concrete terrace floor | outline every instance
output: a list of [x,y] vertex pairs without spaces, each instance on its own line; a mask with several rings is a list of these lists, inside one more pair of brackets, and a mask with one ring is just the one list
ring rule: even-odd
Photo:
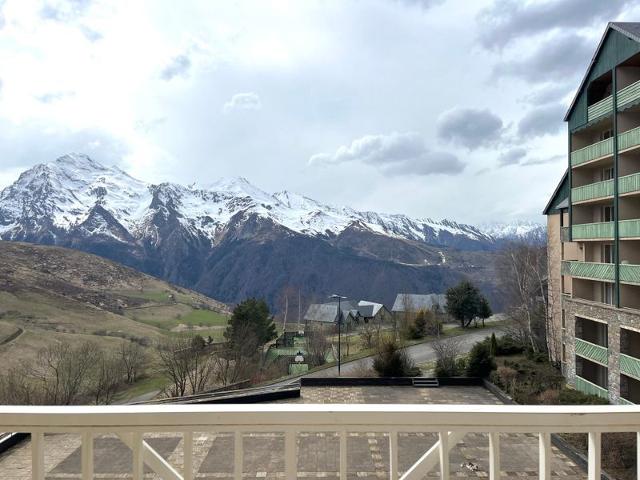
[[[501,404],[495,396],[482,387],[441,387],[436,389],[407,387],[303,387],[299,399],[284,400],[277,403],[342,403]],[[389,479],[389,457],[388,438],[384,433],[372,432],[364,434],[350,434],[347,441],[348,457],[348,475],[350,479]],[[332,433],[300,432],[298,436],[298,478],[338,478],[339,465],[338,436]],[[224,432],[199,432],[194,435],[194,464],[196,480],[233,479],[233,436]],[[277,433],[255,433],[244,436],[244,478],[284,478],[284,435]],[[538,436],[526,434],[502,434],[501,439],[502,478],[515,479],[538,476]],[[74,435],[62,434],[45,436],[45,460],[47,479],[80,479],[80,438]],[[470,433],[452,449],[450,456],[452,478],[488,477],[488,437],[484,434]],[[94,443],[95,479],[111,480],[131,478],[131,452],[115,436],[99,436]],[[0,455],[0,478],[7,480],[27,480],[31,478],[29,441],[27,441]],[[399,435],[399,462],[401,471],[406,470],[436,442],[436,435],[429,433]],[[178,470],[182,468],[182,438],[178,433],[148,434],[144,439]],[[552,477],[570,480],[586,478],[586,473],[553,446]],[[478,465],[476,472],[462,465],[468,462]],[[159,478],[147,469],[145,479]],[[436,466],[428,477],[440,477]]]

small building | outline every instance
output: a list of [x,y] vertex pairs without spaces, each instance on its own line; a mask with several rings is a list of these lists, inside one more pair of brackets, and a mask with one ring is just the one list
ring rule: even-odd
[[392,316],[391,312],[386,308],[384,304],[361,300],[358,303],[359,322],[360,320],[366,323],[373,322],[382,324],[391,320]]
[[422,310],[429,310],[444,313],[446,306],[446,295],[433,293],[429,294],[417,294],[399,293],[396,297],[392,310],[392,314],[409,313],[416,313]]
[[[310,323],[328,326],[335,326],[338,322],[338,302],[329,302],[331,303],[317,304],[311,304],[305,313],[304,320],[306,324]],[[343,325],[348,327],[358,320],[359,313],[357,307],[350,302],[341,302],[340,307],[343,319]]]

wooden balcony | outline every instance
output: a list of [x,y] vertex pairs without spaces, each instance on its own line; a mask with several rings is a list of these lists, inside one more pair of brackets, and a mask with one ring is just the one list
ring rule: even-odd
[[[500,479],[500,442],[509,442],[510,438],[501,434],[523,433],[536,434],[539,439],[539,479],[551,479],[551,433],[588,433],[588,479],[599,480],[601,473],[601,433],[640,431],[640,406],[555,406],[390,404],[386,405],[317,405],[241,405],[230,405],[173,405],[84,407],[0,406],[0,432],[22,431],[31,434],[31,470],[33,480],[45,480],[46,433],[75,433],[81,437],[81,452],[79,460],[82,480],[94,478],[94,438],[99,435],[114,434],[131,450],[133,462],[131,476],[135,480],[143,480],[145,465],[156,476],[165,480],[193,480],[197,473],[194,468],[194,433],[212,431],[233,433],[232,450],[224,453],[233,459],[233,466],[229,476],[235,480],[243,480],[246,437],[259,432],[284,433],[283,478],[290,480],[298,479],[299,434],[312,432],[326,432],[337,433],[339,444],[338,479],[347,480],[348,438],[350,433],[381,432],[387,437],[390,463],[389,480],[417,480],[429,475],[432,470],[439,469],[441,480],[450,479],[450,450],[469,433],[487,433],[489,438],[487,453],[490,480]],[[401,474],[399,470],[399,433],[436,432],[439,440],[418,461]],[[150,433],[182,433],[182,458],[171,459],[180,467],[171,464],[147,443],[143,434]],[[576,388],[605,397],[608,391],[576,376]],[[275,475],[279,472],[266,472]]]
[[575,338],[575,353],[582,357],[600,364],[608,368],[608,348],[595,344],[579,338]]
[[580,391],[584,393],[592,395],[596,395],[600,397],[608,400],[608,390],[579,376],[576,375],[575,380],[575,388]]
[[613,222],[597,222],[599,223],[577,224],[572,225],[572,237],[574,241],[579,240],[590,240],[613,239],[614,235],[614,226]]
[[618,150],[619,152],[631,149],[640,145],[640,127],[636,127],[636,128],[629,130],[618,135]]
[[571,152],[571,166],[573,167],[598,159],[613,155],[613,138],[609,138]]
[[626,239],[635,238],[640,238],[640,220],[636,219],[630,220],[623,220],[619,221],[619,232],[620,238]]
[[620,371],[624,374],[637,380],[640,380],[640,359],[621,353],[620,356]]
[[622,263],[624,264],[620,264],[620,273],[619,271],[620,278],[620,282],[630,284],[636,285],[640,285],[640,265],[626,264]]
[[607,180],[593,183],[578,187],[572,188],[571,195],[571,200],[573,204],[594,200],[604,199],[608,197],[612,197],[614,194],[614,180]]
[[632,105],[640,100],[640,81],[636,81],[636,82],[621,89],[617,93],[617,101],[618,109],[622,109]]
[[613,110],[613,96],[609,96],[595,103],[588,107],[587,116],[587,121],[590,122],[604,116],[611,114]]
[[571,276],[576,278],[580,278],[601,281],[614,282],[615,270],[614,264],[590,262],[570,261],[563,261],[561,267],[562,274]]

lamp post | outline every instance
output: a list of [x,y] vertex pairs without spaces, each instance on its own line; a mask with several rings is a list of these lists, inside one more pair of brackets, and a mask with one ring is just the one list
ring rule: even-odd
[[330,296],[331,299],[337,299],[338,301],[338,360],[338,375],[341,376],[341,325],[342,321],[341,304],[341,299],[347,299],[347,297],[336,294]]

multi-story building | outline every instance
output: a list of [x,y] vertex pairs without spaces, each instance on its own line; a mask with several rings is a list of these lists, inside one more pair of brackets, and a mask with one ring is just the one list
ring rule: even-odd
[[640,23],[609,23],[565,118],[568,125],[568,169],[544,211],[548,218],[549,290],[550,316],[549,343],[569,382],[580,390],[607,398],[613,403],[640,403]]

